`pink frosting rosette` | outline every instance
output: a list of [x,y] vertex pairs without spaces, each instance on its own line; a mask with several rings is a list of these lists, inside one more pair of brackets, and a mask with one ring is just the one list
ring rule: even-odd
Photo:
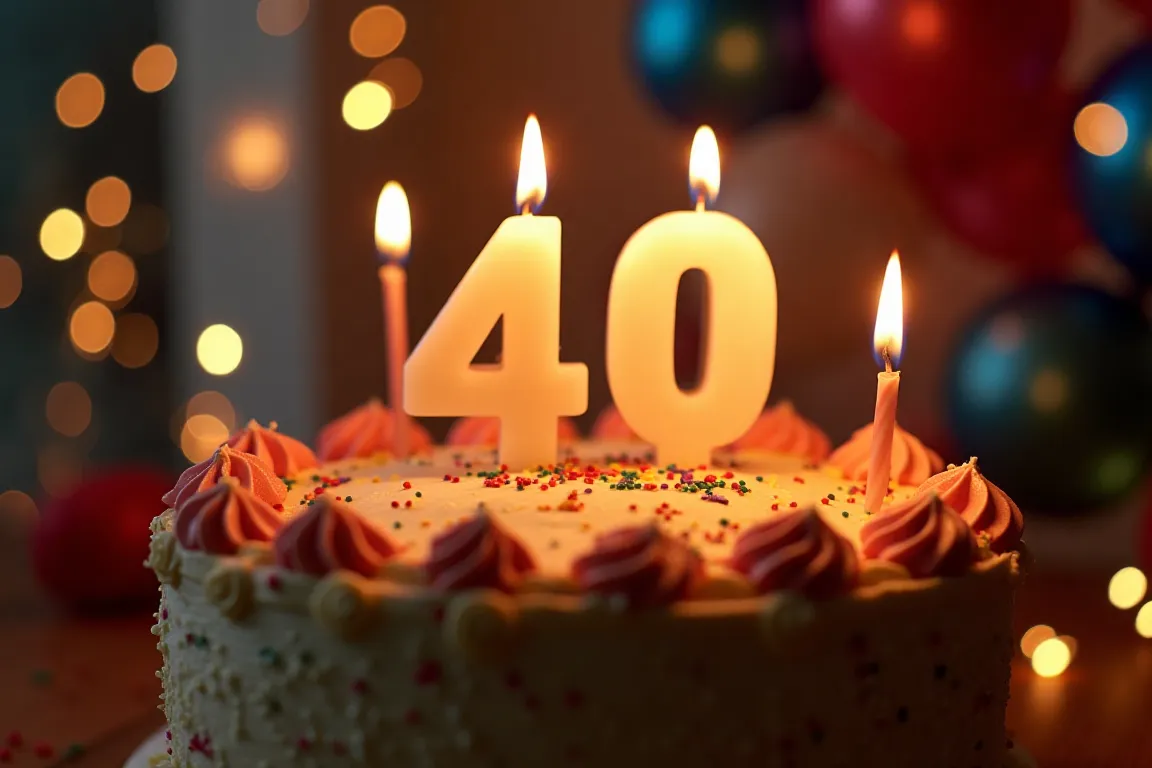
[[621,595],[626,598],[629,607],[636,608],[663,606],[688,597],[703,578],[702,558],[682,538],[665,533],[656,523],[620,528],[598,536],[592,551],[576,559],[572,568],[574,579],[587,591],[609,595]]
[[764,411],[745,434],[731,445],[732,450],[759,450],[798,456],[814,463],[820,463],[827,458],[831,449],[830,441],[826,434],[815,425],[800,415],[790,401],[785,401]]
[[175,535],[184,549],[204,551],[211,554],[234,555],[245,542],[270,542],[283,524],[283,514],[242,486],[235,478],[227,477],[219,483],[189,497],[177,510],[174,525]]
[[859,573],[859,561],[854,546],[830,527],[813,506],[768,519],[745,530],[736,541],[731,562],[733,569],[745,575],[760,594],[780,590],[792,590],[814,599],[830,598],[851,590],[856,584]]
[[366,520],[348,504],[332,496],[322,495],[283,527],[275,538],[274,545],[275,560],[278,565],[292,571],[320,576],[339,570],[352,571],[368,578],[377,575],[383,565],[399,550],[385,533]]
[[271,422],[268,427],[264,427],[254,420],[250,420],[246,426],[232,435],[227,443],[230,447],[256,456],[268,464],[279,477],[290,477],[305,469],[309,469],[318,465],[317,458],[310,448],[300,441],[279,432],[275,422]]
[[[386,407],[377,399],[373,398],[363,405],[332,421],[321,430],[317,440],[317,453],[322,460],[327,461],[370,457],[379,453],[391,451],[397,420],[392,410]],[[414,453],[426,452],[433,445],[429,434],[415,419],[403,419],[409,430],[409,446]]]
[[935,493],[926,493],[889,507],[867,520],[861,529],[862,552],[866,558],[894,563],[906,569],[911,576],[921,578],[936,576],[958,576],[966,573],[978,555],[978,546],[971,528],[956,511],[944,504]]
[[1020,544],[1024,527],[1023,515],[1016,503],[1001,489],[986,479],[977,467],[977,459],[973,456],[967,463],[951,467],[925,481],[917,490],[917,494],[933,492],[947,505],[957,511],[975,533],[986,538],[990,551],[997,553],[1002,553],[1016,549]]
[[[936,452],[927,447],[918,439],[897,425],[894,432],[890,481],[900,485],[918,485],[944,468],[944,462]],[[835,450],[828,459],[828,463],[842,470],[846,478],[859,482],[867,482],[868,467],[870,461],[873,425],[870,423],[854,432],[850,439]]]
[[472,518],[462,521],[434,538],[425,567],[429,583],[433,588],[444,591],[487,588],[513,592],[526,574],[535,570],[535,562],[523,544],[482,507]]
[[220,482],[223,478],[232,477],[266,503],[274,505],[282,503],[287,493],[287,488],[271,468],[255,455],[233,449],[226,444],[219,447],[211,457],[185,470],[178,479],[176,484],[161,500],[170,507],[177,509],[191,496]]

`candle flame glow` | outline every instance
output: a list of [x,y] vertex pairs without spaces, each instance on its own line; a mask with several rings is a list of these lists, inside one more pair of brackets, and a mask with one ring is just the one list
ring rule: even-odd
[[547,176],[541,131],[539,122],[535,114],[530,114],[526,122],[522,142],[519,171],[516,193],[516,204],[518,209],[525,213],[538,211],[544,200],[547,189]]
[[894,250],[888,262],[879,299],[874,335],[874,347],[878,360],[886,367],[889,359],[892,367],[897,367],[900,360],[903,342],[903,298],[901,266],[898,253]]
[[689,180],[692,197],[698,206],[707,206],[713,203],[717,197],[720,184],[720,163],[718,143],[714,132],[708,125],[698,128],[691,147],[689,163]]
[[394,262],[403,262],[408,258],[411,239],[411,224],[409,204],[403,187],[397,181],[389,181],[383,188],[378,199],[375,221],[375,239],[378,252],[383,261]]

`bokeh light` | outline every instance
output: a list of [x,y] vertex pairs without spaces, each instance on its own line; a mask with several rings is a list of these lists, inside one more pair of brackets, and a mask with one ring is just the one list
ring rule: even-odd
[[1055,630],[1051,627],[1047,625],[1037,625],[1026,631],[1021,638],[1020,643],[1021,650],[1025,657],[1031,658],[1037,646],[1044,641],[1056,636]]
[[139,255],[147,255],[159,252],[166,245],[169,234],[169,224],[167,215],[161,208],[153,204],[134,205],[123,225],[123,248]]
[[48,257],[54,260],[61,261],[69,259],[79,251],[84,240],[84,223],[79,214],[69,209],[63,208],[54,211],[47,216],[41,226],[39,236],[41,248]]
[[198,360],[205,371],[211,374],[221,376],[231,374],[239,365],[243,355],[242,339],[235,330],[225,324],[215,324],[206,328],[199,336],[196,349]]
[[92,416],[92,401],[86,389],[77,382],[65,381],[54,385],[49,391],[46,402],[46,417],[50,426],[60,434],[70,437],[80,436],[88,427]]
[[89,265],[87,280],[88,288],[96,297],[109,302],[117,302],[125,298],[135,288],[137,273],[133,260],[124,253],[117,251],[108,251],[98,255]]
[[145,366],[154,358],[158,350],[159,334],[155,321],[147,315],[140,313],[127,313],[117,318],[111,352],[113,359],[125,368],[133,369]]
[[100,227],[112,227],[121,223],[129,211],[131,200],[131,192],[126,182],[116,176],[109,176],[96,181],[88,190],[85,207],[88,218]]
[[1144,604],[1138,612],[1135,619],[1135,624],[1136,630],[1142,637],[1152,639],[1152,601]]
[[78,73],[68,78],[59,88],[56,95],[56,108],[57,116],[64,125],[74,128],[81,128],[89,125],[97,119],[103,110],[105,99],[104,87],[100,79],[90,73]]
[[1075,637],[1068,635],[1058,635],[1057,639],[1064,643],[1068,650],[1070,661],[1074,660],[1078,652],[1078,642]]
[[5,309],[11,306],[19,297],[22,290],[22,271],[18,263],[11,256],[3,255],[0,258],[0,309]]
[[69,333],[72,344],[78,351],[91,355],[96,355],[106,350],[113,338],[115,322],[112,312],[107,306],[97,301],[88,301],[78,306],[72,314],[69,325]]
[[142,50],[135,59],[132,68],[132,78],[135,85],[142,91],[150,93],[161,91],[171,83],[175,76],[177,69],[177,57],[169,46],[161,44],[154,44]]
[[386,120],[392,109],[392,99],[390,91],[377,81],[367,80],[354,85],[346,94],[343,101],[342,112],[345,122],[354,129],[363,131],[375,128]]
[[406,20],[402,13],[393,7],[385,5],[377,5],[366,8],[355,18],[350,28],[349,37],[351,47],[359,54],[367,58],[379,58],[387,55],[395,50],[403,40],[406,30]]
[[1120,609],[1129,609],[1140,603],[1145,596],[1148,585],[1146,575],[1137,567],[1126,567],[1114,574],[1109,583],[1108,590],[1109,601],[1116,607]]
[[290,34],[300,27],[306,19],[309,9],[309,0],[260,0],[256,9],[257,22],[261,30],[270,36],[285,36]]
[[1069,648],[1061,638],[1055,637],[1043,641],[1035,649],[1032,656],[1032,666],[1037,675],[1043,677],[1056,677],[1063,673],[1071,662],[1072,655]]
[[1030,398],[1035,408],[1040,412],[1053,413],[1060,411],[1067,402],[1069,394],[1068,377],[1064,371],[1049,369],[1044,369],[1036,373],[1032,380],[1029,392]]
[[1114,107],[1106,103],[1096,102],[1083,107],[1077,115],[1074,122],[1074,135],[1077,142],[1084,150],[1094,155],[1105,157],[1116,154],[1126,145],[1128,137],[1128,125],[1122,113]]
[[414,102],[422,89],[423,77],[419,67],[409,59],[401,57],[395,57],[384,60],[373,66],[366,79],[379,82],[391,92],[393,109],[402,109]]
[[206,390],[193,395],[187,403],[184,414],[185,420],[200,414],[205,414],[213,416],[222,422],[230,432],[235,429],[237,418],[234,407],[228,398],[218,391]]
[[180,446],[183,453],[188,460],[195,464],[209,458],[219,445],[226,441],[230,433],[228,427],[218,418],[212,414],[201,413],[189,417],[184,424],[180,437]]
[[716,39],[715,59],[725,71],[733,75],[740,76],[745,75],[760,66],[763,56],[762,40],[756,31],[743,26],[735,26],[726,30]]
[[59,497],[71,489],[81,478],[81,463],[73,451],[64,445],[50,444],[41,449],[37,458],[37,473],[40,484],[50,496]]
[[0,494],[0,541],[7,539],[13,541],[18,541],[20,546],[25,546],[26,536],[38,513],[35,501],[26,493],[16,490],[7,490]]
[[265,117],[255,116],[244,118],[232,127],[225,136],[223,152],[224,177],[234,186],[251,191],[264,191],[275,187],[285,176],[289,167],[289,145],[284,132],[278,124]]

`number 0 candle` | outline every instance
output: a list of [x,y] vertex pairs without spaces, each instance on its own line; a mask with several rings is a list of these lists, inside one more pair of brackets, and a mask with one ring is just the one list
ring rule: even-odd
[[[697,210],[666,213],[648,222],[631,236],[618,257],[610,288],[607,324],[607,372],[612,395],[624,421],[642,438],[655,446],[659,463],[690,467],[709,463],[712,449],[733,442],[755,421],[767,399],[773,377],[777,326],[777,287],[770,259],[761,242],[745,224],[728,214],[707,209],[718,193],[720,177],[719,153],[714,133],[706,126],[697,132],[689,158],[689,179]],[[674,376],[674,319],[680,277],[691,268],[703,271],[707,281],[704,364],[698,387],[690,392],[679,389]]]
[[[494,416],[500,419],[499,461],[515,471],[556,461],[558,417],[580,415],[587,409],[587,367],[580,363],[559,363],[561,263],[561,224],[559,218],[534,215],[545,197],[546,177],[541,132],[535,116],[530,116],[525,127],[516,200],[520,214],[504,220],[461,280],[407,361],[404,371],[404,405],[409,414],[421,416]],[[500,317],[504,317],[501,362],[495,365],[473,365],[471,361]]]
[[874,348],[885,369],[879,373],[873,425],[871,452],[867,481],[865,509],[870,512],[879,511],[886,496],[891,470],[893,438],[895,429],[900,377],[900,370],[893,370],[893,366],[898,365],[902,349],[903,335],[903,306],[901,268],[898,254],[894,251],[888,261],[880,296],[874,333]]

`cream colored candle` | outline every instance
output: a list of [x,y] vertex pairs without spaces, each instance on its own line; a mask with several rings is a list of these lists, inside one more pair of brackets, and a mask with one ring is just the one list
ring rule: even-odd
[[[697,210],[667,213],[648,222],[632,235],[618,257],[610,288],[607,323],[607,372],[613,399],[624,421],[643,439],[655,445],[658,463],[690,467],[709,463],[712,449],[733,442],[753,424],[766,402],[773,377],[777,326],[777,288],[771,261],[761,242],[745,224],[728,214],[706,209],[718,193],[720,174],[718,149],[711,128],[699,129],[690,154],[689,175]],[[699,386],[690,392],[679,389],[674,376],[674,318],[680,278],[688,269],[701,269],[708,282],[704,327],[706,344]]]
[[406,291],[406,265],[410,252],[411,230],[410,211],[406,195],[400,183],[391,180],[384,186],[378,199],[375,224],[375,239],[380,262],[378,273],[381,285],[388,372],[389,403],[394,419],[393,454],[405,458],[410,452],[407,419],[403,406],[403,369],[409,346]]
[[[522,214],[504,220],[461,280],[407,361],[404,371],[404,405],[409,414],[423,416],[493,416],[501,419],[499,459],[515,472],[556,461],[558,417],[580,415],[587,409],[587,367],[580,363],[559,363],[560,320],[561,224],[559,218],[533,215],[544,199],[547,184],[539,123],[530,115],[525,130],[516,200]],[[495,365],[473,365],[471,361],[500,317],[504,318],[501,362]]]
[[870,512],[879,512],[886,496],[891,471],[893,440],[895,428],[900,378],[900,372],[892,368],[899,362],[903,338],[903,308],[901,271],[898,253],[893,252],[887,266],[881,291],[874,334],[874,347],[884,364],[885,370],[878,374],[877,396],[874,415],[870,461],[868,470],[865,509]]

